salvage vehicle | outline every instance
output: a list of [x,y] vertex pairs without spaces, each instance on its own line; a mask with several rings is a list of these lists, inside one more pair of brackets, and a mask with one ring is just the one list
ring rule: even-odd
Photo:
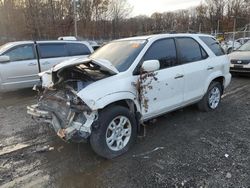
[[11,42],[4,45],[0,47],[0,92],[10,91],[25,88],[31,87],[40,81],[38,73],[48,70],[57,64],[65,60],[76,57],[83,57],[87,56],[93,52],[93,48],[86,42],[68,41],[22,41],[18,42]]
[[99,49],[87,58],[78,58],[56,65],[52,70],[40,73],[43,83],[41,88],[37,88],[40,94],[39,103],[27,107],[27,112],[40,122],[48,122],[53,128],[58,136],[66,141],[89,141],[94,151],[101,156],[110,159],[125,153],[134,143],[143,123],[168,112],[193,104],[197,103],[199,108],[204,111],[211,111],[218,108],[224,89],[229,85],[231,78],[229,71],[229,59],[215,39],[209,35],[195,34],[158,34],[160,35],[143,36],[117,40],[109,43]]
[[232,73],[243,74],[250,75],[250,41],[241,46],[241,47],[230,54],[229,53],[230,62],[231,60],[230,68],[230,72]]

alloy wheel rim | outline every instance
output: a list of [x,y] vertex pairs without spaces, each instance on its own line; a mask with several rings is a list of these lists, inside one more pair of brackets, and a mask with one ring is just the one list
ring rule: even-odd
[[212,109],[216,109],[218,107],[220,100],[220,91],[218,87],[213,87],[215,88],[212,88],[209,94],[209,107]]
[[132,129],[131,123],[130,122],[128,118],[124,116],[118,116],[112,120],[108,126],[106,133],[106,142],[108,147],[113,151],[119,151],[123,149],[128,143],[131,137]]

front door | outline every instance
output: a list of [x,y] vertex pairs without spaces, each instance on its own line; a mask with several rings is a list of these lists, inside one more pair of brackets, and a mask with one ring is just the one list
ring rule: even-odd
[[39,70],[38,68],[38,64],[35,53],[34,52],[34,45],[32,44],[27,44],[18,46],[15,47],[10,49],[4,53],[2,54],[10,57],[10,62],[8,62],[0,63],[0,73],[2,80],[3,88],[9,90],[28,87],[31,87],[39,81],[39,77],[38,74]]
[[174,39],[169,38],[167,39],[162,39],[154,42],[143,57],[142,62],[148,60],[159,60],[160,64],[160,70],[150,73],[140,74],[139,79],[140,90],[139,95],[141,106],[142,111],[143,119],[148,119],[164,113],[180,106],[183,101],[184,75],[182,66],[178,64]]

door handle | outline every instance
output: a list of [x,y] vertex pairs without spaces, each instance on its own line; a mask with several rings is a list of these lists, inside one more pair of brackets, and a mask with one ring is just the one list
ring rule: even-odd
[[177,74],[175,77],[175,79],[183,78],[185,76],[181,74]]
[[38,64],[34,63],[29,63],[28,66],[36,66]]
[[213,70],[215,68],[210,66],[206,69],[209,70]]

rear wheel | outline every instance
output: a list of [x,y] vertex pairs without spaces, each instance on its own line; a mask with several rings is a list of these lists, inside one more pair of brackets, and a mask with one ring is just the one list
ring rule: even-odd
[[118,156],[126,152],[131,147],[134,142],[136,138],[137,131],[135,118],[133,114],[126,108],[121,106],[112,106],[100,112],[98,120],[100,122],[100,126],[97,128],[92,130],[92,133],[90,139],[90,143],[94,151],[102,157],[110,159]]
[[206,93],[202,99],[198,104],[198,108],[202,111],[206,111],[206,112],[217,109],[220,103],[221,99],[222,91],[222,87],[220,83],[218,82],[212,82],[209,87]]

